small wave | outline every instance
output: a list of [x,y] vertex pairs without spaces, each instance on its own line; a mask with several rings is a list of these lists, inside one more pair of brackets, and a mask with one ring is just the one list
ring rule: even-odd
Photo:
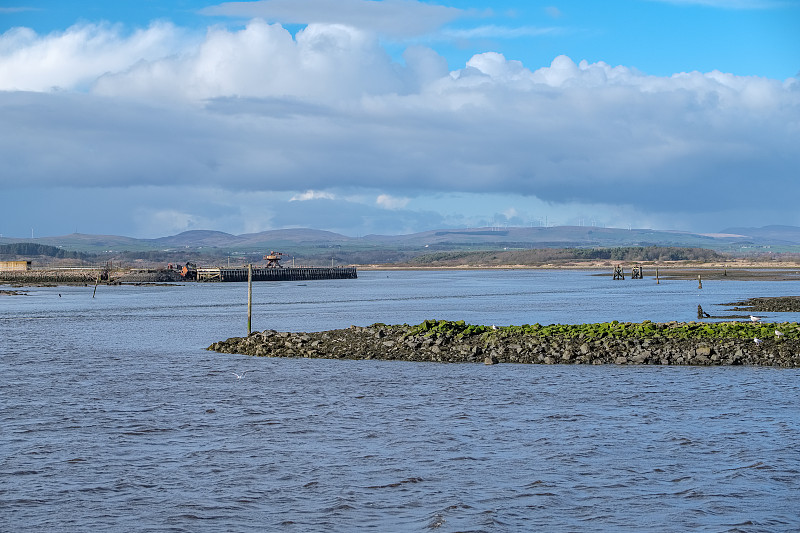
[[172,431],[172,428],[149,428],[145,429],[126,431],[121,433],[121,435],[130,436],[137,436],[150,434],[155,433],[163,433]]
[[418,483],[423,481],[423,479],[418,477],[413,477],[399,482],[383,485],[369,486],[365,488],[370,489],[377,489],[392,488],[401,486],[405,484],[414,483]]
[[328,513],[339,511],[355,510],[356,508],[354,506],[344,503],[340,504],[323,509],[323,512]]
[[445,524],[446,520],[442,515],[435,515],[431,520],[426,527],[426,529],[436,529],[440,527]]
[[223,520],[227,518],[226,516],[222,515],[201,516],[193,514],[186,513],[184,514],[178,515],[174,518],[190,520]]
[[736,471],[754,468],[757,469],[770,469],[771,467],[760,461],[759,461],[752,464],[739,467],[731,468],[724,470],[727,471]]

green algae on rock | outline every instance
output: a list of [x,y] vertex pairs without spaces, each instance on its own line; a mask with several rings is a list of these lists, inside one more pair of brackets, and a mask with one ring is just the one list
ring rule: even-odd
[[463,321],[427,320],[416,326],[375,324],[369,326],[319,332],[280,332],[267,330],[214,343],[207,349],[223,353],[234,353],[254,356],[392,360],[475,363],[612,364],[698,365],[739,365],[800,367],[800,325],[796,323],[721,323],[707,324],[698,322],[640,323],[623,323],[617,322],[571,325],[531,325],[498,327],[467,324]]

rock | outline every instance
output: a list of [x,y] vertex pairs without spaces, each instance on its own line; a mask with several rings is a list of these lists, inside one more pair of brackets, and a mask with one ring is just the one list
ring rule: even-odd
[[698,356],[707,357],[711,355],[711,348],[707,346],[701,346],[695,349],[695,354]]
[[759,347],[750,339],[681,339],[658,336],[645,339],[604,337],[594,339],[585,336],[578,345],[576,339],[556,336],[544,337],[506,332],[502,335],[446,335],[435,333],[409,335],[410,326],[372,326],[364,328],[356,327],[333,331],[295,333],[267,330],[212,343],[207,349],[221,353],[236,353],[254,356],[285,357],[317,357],[359,359],[392,359],[414,361],[460,362],[503,362],[553,364],[581,364],[744,365],[763,365],[800,368],[800,340],[792,337],[778,339],[766,338]]

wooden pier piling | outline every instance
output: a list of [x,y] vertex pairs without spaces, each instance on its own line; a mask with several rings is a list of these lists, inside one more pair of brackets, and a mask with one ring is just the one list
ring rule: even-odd
[[251,332],[252,306],[252,289],[253,273],[252,264],[248,264],[248,293],[247,316],[247,332],[249,336]]

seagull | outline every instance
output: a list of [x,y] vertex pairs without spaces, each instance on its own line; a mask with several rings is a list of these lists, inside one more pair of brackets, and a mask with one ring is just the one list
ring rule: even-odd
[[761,317],[751,315],[750,318],[751,321],[753,322],[757,322],[761,320]]
[[494,324],[491,326],[492,330],[497,330],[496,324],[495,326]]
[[775,331],[775,335],[778,337],[780,337],[784,334],[782,332],[776,329]]
[[754,338],[754,341],[757,346],[761,344],[762,342],[762,340],[758,338]]
[[235,373],[237,372],[232,372],[237,378],[238,379],[242,379],[246,373],[254,371],[255,370],[248,370],[241,373],[242,374]]

